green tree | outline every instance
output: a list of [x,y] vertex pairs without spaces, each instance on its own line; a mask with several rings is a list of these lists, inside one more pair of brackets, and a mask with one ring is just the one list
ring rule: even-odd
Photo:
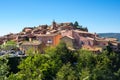
[[96,55],[89,51],[83,50],[79,50],[78,53],[79,54],[78,57],[77,66],[76,64],[77,69],[76,67],[77,70],[76,70],[78,74],[79,79],[85,79],[90,80],[88,79],[90,76],[90,74],[96,63],[95,60],[97,55]]
[[73,25],[76,29],[79,25],[79,24],[76,20]]
[[6,57],[0,57],[0,80],[6,80],[7,78],[7,76],[9,72],[8,73],[9,68],[8,64],[7,66],[8,60]]
[[77,80],[77,77],[75,76],[76,74],[70,63],[66,63],[68,64],[64,64],[59,71],[58,71],[56,75],[57,75],[57,76],[56,80]]
[[18,49],[16,43],[17,42],[11,41],[7,41],[6,43],[1,45],[1,49],[4,50],[5,50],[16,49],[14,50]]
[[28,51],[28,54],[31,54],[25,59],[23,59],[18,67],[20,70],[19,72],[15,74],[11,74],[8,78],[8,80],[119,80],[120,78],[120,54],[112,52],[107,51],[103,51],[101,54],[97,54],[90,51],[84,50],[81,49],[76,51],[72,51],[68,49],[67,48],[65,43],[61,42],[57,47],[50,47],[45,50],[45,54],[39,54],[32,51],[33,50]]
[[[53,48],[51,48],[46,50],[46,54],[37,54],[33,53],[33,55],[30,55],[25,59],[22,61],[21,62],[19,66],[17,67],[21,70],[19,72],[15,74],[11,74],[9,78],[12,79],[14,76],[14,79],[19,80],[49,80],[47,79],[52,80],[56,77],[55,76],[61,65],[61,60],[57,58],[54,54],[54,50],[57,50]],[[51,56],[51,52],[52,50],[53,54]],[[31,50],[30,53],[31,54]]]
[[60,43],[56,48],[56,52],[55,52],[59,57],[61,61],[62,59],[62,63],[66,63],[70,61],[71,54],[70,53],[70,52],[67,47],[65,43],[64,42],[60,42]]

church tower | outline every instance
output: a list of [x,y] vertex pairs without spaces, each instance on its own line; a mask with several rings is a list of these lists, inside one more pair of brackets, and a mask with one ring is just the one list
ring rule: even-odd
[[52,29],[57,29],[57,28],[55,20],[53,20],[52,25]]

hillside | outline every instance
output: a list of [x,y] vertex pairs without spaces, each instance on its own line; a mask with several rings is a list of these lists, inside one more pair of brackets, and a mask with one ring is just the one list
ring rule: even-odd
[[98,33],[100,37],[105,37],[109,38],[107,37],[113,38],[117,38],[119,42],[120,40],[120,33]]

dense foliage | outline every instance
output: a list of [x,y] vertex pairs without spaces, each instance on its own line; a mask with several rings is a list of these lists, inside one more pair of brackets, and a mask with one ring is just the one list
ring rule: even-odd
[[7,76],[9,72],[8,73],[9,67],[7,65],[8,61],[5,55],[4,57],[0,57],[0,80],[6,80],[7,78]]
[[81,26],[83,25],[79,25],[79,24],[76,20],[73,25],[76,29],[79,29],[83,31],[87,31],[88,33],[88,28],[86,27]]
[[17,49],[17,47],[16,42],[12,41],[8,41],[4,43],[5,44],[0,45],[0,50],[6,50]]
[[6,60],[3,64],[3,60],[0,61],[0,65],[3,65],[1,66],[0,67],[0,77],[4,78],[0,80],[6,80],[4,79],[11,80],[120,80],[120,54],[118,53],[111,52],[105,51],[100,54],[93,53],[89,51],[83,50],[74,51],[68,50],[65,44],[63,43],[61,43],[61,44],[54,48],[54,47],[47,48],[45,51],[45,54],[40,54],[36,53],[32,54],[32,50],[28,52],[29,56],[21,61],[19,65],[18,64],[19,71],[16,73],[11,73],[10,71],[8,76],[6,76],[8,67],[6,64],[7,64],[7,62]]

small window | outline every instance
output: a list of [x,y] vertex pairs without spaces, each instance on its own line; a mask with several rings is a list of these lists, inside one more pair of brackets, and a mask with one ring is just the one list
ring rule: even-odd
[[52,40],[50,39],[46,42],[50,44],[51,42],[52,44]]

